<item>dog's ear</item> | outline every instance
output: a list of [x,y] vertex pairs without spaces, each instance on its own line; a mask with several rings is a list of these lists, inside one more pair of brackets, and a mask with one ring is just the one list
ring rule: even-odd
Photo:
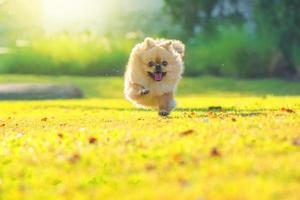
[[170,50],[172,46],[172,41],[170,40],[166,41],[165,41],[160,44],[160,46],[168,50]]
[[183,58],[185,54],[185,46],[181,41],[177,40],[173,40],[172,43],[172,45],[175,51],[180,54],[181,57]]
[[155,40],[149,37],[147,37],[146,39],[145,37],[144,43],[144,47],[145,49],[149,49],[155,46]]

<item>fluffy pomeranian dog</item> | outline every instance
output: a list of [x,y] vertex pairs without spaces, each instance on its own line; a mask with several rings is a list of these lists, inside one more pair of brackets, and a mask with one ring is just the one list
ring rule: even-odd
[[132,50],[126,70],[125,75],[125,90],[124,88],[125,97],[139,107],[158,109],[161,116],[167,116],[176,107],[176,102],[174,99],[175,90],[182,76],[184,65],[183,59],[185,50],[185,46],[182,42],[177,40],[159,39],[146,38],[143,42],[136,45]]

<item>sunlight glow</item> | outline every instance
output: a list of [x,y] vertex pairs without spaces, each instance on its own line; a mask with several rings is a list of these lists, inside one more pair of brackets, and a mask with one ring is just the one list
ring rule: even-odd
[[46,32],[53,32],[66,30],[71,31],[80,31],[89,29],[98,30],[102,30],[110,26],[112,22],[116,24],[121,21],[122,21],[122,17],[117,18],[116,16],[121,16],[122,14],[140,12],[144,13],[159,10],[161,9],[164,0],[154,0],[150,1],[146,0],[42,0],[43,16],[43,22]]
[[104,25],[105,20],[104,19],[108,16],[112,9],[112,5],[111,1],[103,0],[44,0],[42,5],[43,9],[43,18],[45,29],[51,31],[55,31],[61,29],[80,29],[89,28],[93,24]]

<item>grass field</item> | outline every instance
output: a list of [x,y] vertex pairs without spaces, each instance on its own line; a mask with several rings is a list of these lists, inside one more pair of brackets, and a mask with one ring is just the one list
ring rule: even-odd
[[300,199],[300,83],[275,80],[236,80],[205,77],[196,79],[188,78],[183,81],[178,90],[178,109],[166,118],[159,117],[155,111],[137,109],[122,98],[122,78],[43,77],[2,75],[0,82],[47,82],[51,81],[64,83],[71,82],[80,86],[86,93],[86,99],[76,100],[32,101],[0,101],[0,200],[17,199],[142,199],[169,200],[173,199],[202,200],[209,200]]

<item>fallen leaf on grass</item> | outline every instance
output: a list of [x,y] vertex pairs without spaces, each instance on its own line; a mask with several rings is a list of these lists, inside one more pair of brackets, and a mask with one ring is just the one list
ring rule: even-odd
[[192,158],[190,159],[194,165],[198,166],[200,161],[200,158],[198,157],[192,156],[194,157],[190,157]]
[[192,112],[188,114],[188,117],[191,118],[197,117],[197,114],[194,112]]
[[183,158],[182,154],[178,153],[179,154],[175,154],[173,157],[173,160],[179,164],[182,165],[186,164],[185,163],[185,162]]
[[69,158],[69,162],[73,164],[74,164],[79,161],[81,157],[79,153],[75,153]]
[[196,113],[194,112],[189,113],[193,116],[196,116]]
[[181,160],[182,159],[182,155],[178,153],[179,154],[175,154],[173,157],[173,160],[177,162]]
[[293,138],[292,144],[296,146],[300,146],[300,138],[295,138],[294,140]]
[[62,127],[68,125],[66,124],[68,123],[63,123],[59,125]]
[[189,113],[187,112],[185,112],[183,113],[185,117],[192,118],[197,117],[197,116],[196,112],[193,111]]
[[46,122],[48,119],[49,118],[45,117],[41,119],[42,122]]
[[135,144],[136,140],[135,139],[131,139],[129,138],[125,140],[125,143],[126,145]]
[[290,113],[295,113],[295,111],[291,109],[287,108],[281,108],[280,111]]
[[183,178],[178,178],[178,182],[181,187],[186,188],[184,187],[189,187],[191,184],[187,179]]
[[153,164],[147,164],[146,163],[145,168],[147,171],[151,171],[156,169],[156,166]]
[[62,133],[58,133],[57,136],[62,139],[64,135]]
[[143,143],[139,143],[138,142],[137,147],[145,149],[147,148],[147,145]]
[[193,134],[195,131],[192,129],[190,129],[186,131],[180,133],[180,136],[187,136]]
[[210,152],[210,156],[215,157],[220,157],[221,156],[221,152],[216,148],[212,148]]
[[211,112],[207,112],[207,117],[212,118],[217,118],[217,114],[213,112],[209,111]]
[[27,192],[26,191],[26,186],[22,184],[21,185],[20,184],[18,188],[21,193]]
[[97,143],[97,138],[95,137],[90,137],[88,140],[90,144],[94,144]]

